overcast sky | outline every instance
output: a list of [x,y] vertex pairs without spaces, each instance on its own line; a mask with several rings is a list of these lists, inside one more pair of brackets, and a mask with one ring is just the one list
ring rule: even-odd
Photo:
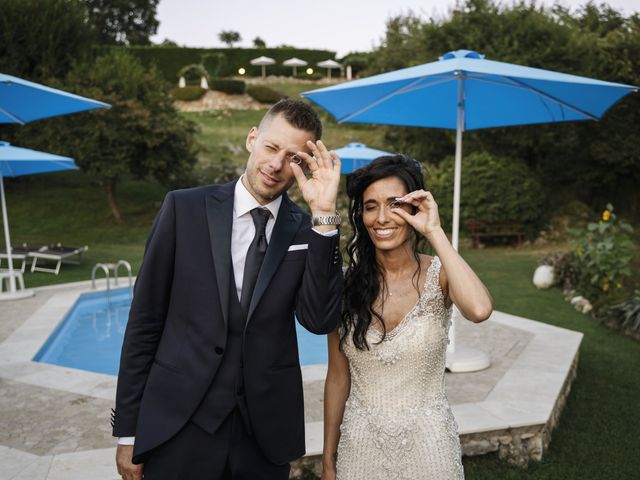
[[[218,39],[218,33],[222,30],[236,30],[242,35],[242,41],[237,46],[251,47],[253,38],[261,37],[269,48],[285,44],[301,48],[329,49],[337,52],[338,58],[351,51],[368,51],[380,44],[385,32],[385,22],[390,16],[405,14],[410,10],[425,18],[445,16],[455,0],[247,0],[160,0],[158,11],[159,26],[158,34],[151,39],[156,43],[168,38],[182,45],[194,47],[213,47],[224,46]],[[640,10],[640,0],[608,0],[609,4],[627,15]],[[585,0],[562,0],[562,4],[574,8],[585,3]],[[551,5],[553,0],[544,0],[544,4]]]

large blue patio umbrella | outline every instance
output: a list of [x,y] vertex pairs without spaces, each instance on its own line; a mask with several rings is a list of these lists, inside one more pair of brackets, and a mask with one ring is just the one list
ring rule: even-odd
[[[0,73],[0,123],[24,124],[32,121],[79,112],[100,108],[110,108],[109,104],[56,89],[8,75]],[[8,274],[0,271],[0,281],[6,277],[9,283],[9,293],[0,295],[0,299],[18,298],[30,295],[30,292],[17,292],[16,285],[16,278],[22,280],[13,267],[9,234],[9,228],[6,216],[6,209],[3,190],[3,219],[8,261]],[[42,170],[38,172],[36,165],[32,163],[27,169],[32,169],[31,173],[42,173]],[[51,165],[42,168],[52,168]]]
[[[615,103],[629,93],[637,91],[637,87],[489,60],[479,53],[467,49],[446,53],[437,61],[307,92],[301,94],[331,113],[338,122],[365,123],[440,128],[456,130],[456,145],[453,210],[452,241],[454,248],[458,248],[462,134],[466,130],[505,126],[598,119]],[[451,335],[450,352],[455,351],[455,336]]]
[[8,75],[0,73],[0,123],[10,123],[25,124],[32,121],[99,108],[110,108],[109,104],[56,89]]
[[392,153],[367,147],[365,144],[359,143],[349,143],[343,147],[335,150],[341,160],[341,173],[346,174],[350,173],[366,165],[375,159],[381,156],[392,155]]
[[[8,142],[0,141],[0,197],[4,230],[4,237],[7,248],[7,258],[9,266],[7,277],[10,285],[7,294],[2,295],[14,298],[21,296],[29,296],[32,292],[24,290],[24,283],[21,272],[15,272],[13,268],[7,208],[3,181],[4,177],[13,177],[66,170],[74,170],[78,168],[73,159],[29,149],[11,146]],[[22,292],[18,293],[15,283],[17,278],[22,285]]]

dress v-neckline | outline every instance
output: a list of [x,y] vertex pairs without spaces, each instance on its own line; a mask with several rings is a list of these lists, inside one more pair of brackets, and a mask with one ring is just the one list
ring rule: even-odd
[[[387,331],[385,335],[385,339],[390,339],[394,337],[399,330],[399,328],[406,322],[409,317],[420,304],[422,299],[426,292],[430,278],[430,272],[437,256],[434,256],[426,270],[425,275],[425,280],[423,286],[421,290],[418,298],[414,305],[406,312],[402,318],[398,323],[391,331]],[[381,337],[383,336],[383,332],[376,327],[372,325],[370,325],[369,329],[374,331],[374,333]]]

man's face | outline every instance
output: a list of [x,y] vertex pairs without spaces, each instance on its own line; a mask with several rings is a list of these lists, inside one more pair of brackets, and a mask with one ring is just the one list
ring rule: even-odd
[[290,165],[291,157],[300,151],[311,153],[306,144],[308,140],[315,141],[313,133],[298,129],[289,124],[282,115],[277,115],[266,121],[260,128],[253,127],[247,136],[246,145],[250,153],[247,163],[244,185],[259,203],[263,205],[270,202],[288,189],[293,183],[295,178]]

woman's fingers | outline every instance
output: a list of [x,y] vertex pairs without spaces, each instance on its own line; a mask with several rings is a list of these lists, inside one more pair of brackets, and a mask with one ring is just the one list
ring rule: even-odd
[[431,192],[420,190],[410,192],[410,193],[402,197],[398,198],[398,201],[410,204],[417,207],[421,205],[425,202],[428,204],[435,204],[435,201]]
[[409,224],[413,226],[415,222],[414,216],[402,208],[400,207],[395,207],[397,208],[392,208],[391,211],[399,216],[405,221]]

